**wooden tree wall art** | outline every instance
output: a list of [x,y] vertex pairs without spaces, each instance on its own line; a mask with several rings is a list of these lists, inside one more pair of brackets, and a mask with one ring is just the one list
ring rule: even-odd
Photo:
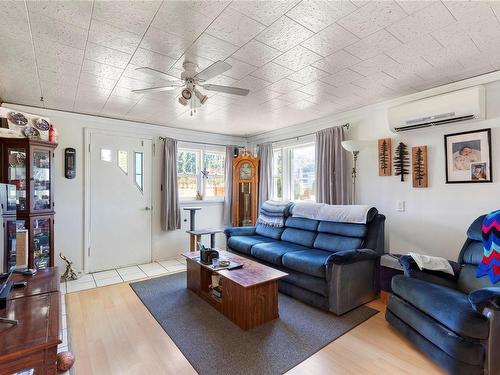
[[392,176],[392,138],[386,138],[384,139],[378,139],[378,162],[379,176]]
[[401,176],[401,182],[404,182],[404,176],[410,174],[409,169],[410,165],[409,160],[409,154],[407,149],[407,145],[402,142],[400,142],[395,151],[394,163],[395,175],[397,176]]
[[427,154],[427,146],[418,146],[412,148],[412,173],[413,187],[418,188],[424,188],[428,187],[428,177]]

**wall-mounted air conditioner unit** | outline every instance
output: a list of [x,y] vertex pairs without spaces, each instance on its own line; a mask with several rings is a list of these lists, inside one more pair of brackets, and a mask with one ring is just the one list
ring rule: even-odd
[[388,121],[392,132],[399,132],[466,121],[485,119],[485,89],[483,85],[418,100],[399,105],[388,109]]

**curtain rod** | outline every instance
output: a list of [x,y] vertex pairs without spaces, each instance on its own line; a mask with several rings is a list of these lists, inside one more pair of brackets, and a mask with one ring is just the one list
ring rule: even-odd
[[[179,142],[189,143],[196,144],[206,145],[213,146],[228,146],[228,145],[212,143],[196,141],[190,141],[179,139],[175,139]],[[229,145],[229,146],[241,148],[245,148],[245,146],[237,145]],[[164,141],[169,137],[164,137],[160,136],[159,139],[163,141]]]
[[[275,143],[282,142],[295,139],[298,140],[301,138],[316,134],[317,132],[318,131],[314,132],[313,132],[305,134],[299,136],[286,138],[273,141],[270,143]],[[346,123],[342,125],[339,126],[348,130],[350,126],[350,123]],[[264,143],[259,143],[261,144],[257,144],[257,146],[259,146]]]

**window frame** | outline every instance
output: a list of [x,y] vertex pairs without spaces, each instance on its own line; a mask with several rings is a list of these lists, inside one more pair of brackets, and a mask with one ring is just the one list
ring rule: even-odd
[[[315,202],[315,200],[297,200],[293,199],[294,193],[293,174],[292,176],[293,168],[293,150],[299,148],[314,146],[315,148],[315,142],[311,140],[301,140],[303,141],[284,144],[276,144],[273,150],[273,154],[276,152],[281,150],[282,154],[282,173],[281,177],[282,183],[282,197],[278,198],[274,189],[274,164],[273,167],[273,186],[272,199],[277,200],[286,200],[294,202]],[[316,165],[315,153],[314,151],[314,161]],[[315,180],[316,182],[316,175]]]
[[[204,165],[204,159],[205,153],[220,153],[223,155],[225,164],[225,146],[191,144],[189,143],[179,143],[177,152],[184,151],[197,152],[196,175],[196,190],[200,192],[203,200],[196,200],[196,196],[190,197],[179,197],[180,203],[203,202],[223,202],[225,197],[217,197],[213,196],[209,197],[206,196],[207,185],[206,180],[202,176],[202,172]],[[224,181],[225,179],[225,168],[224,170]],[[178,172],[176,176],[179,176]]]

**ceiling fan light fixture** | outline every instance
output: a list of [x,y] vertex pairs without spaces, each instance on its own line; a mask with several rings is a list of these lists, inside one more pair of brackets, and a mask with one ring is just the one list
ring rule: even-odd
[[191,90],[190,90],[186,88],[182,90],[181,94],[184,99],[187,100],[191,99],[192,95],[192,94]]
[[178,99],[178,101],[181,105],[186,106],[187,106],[188,102],[188,100],[182,96],[181,95]]
[[199,91],[195,89],[194,91],[196,96],[202,105],[207,101],[208,98],[209,97],[203,94]]

